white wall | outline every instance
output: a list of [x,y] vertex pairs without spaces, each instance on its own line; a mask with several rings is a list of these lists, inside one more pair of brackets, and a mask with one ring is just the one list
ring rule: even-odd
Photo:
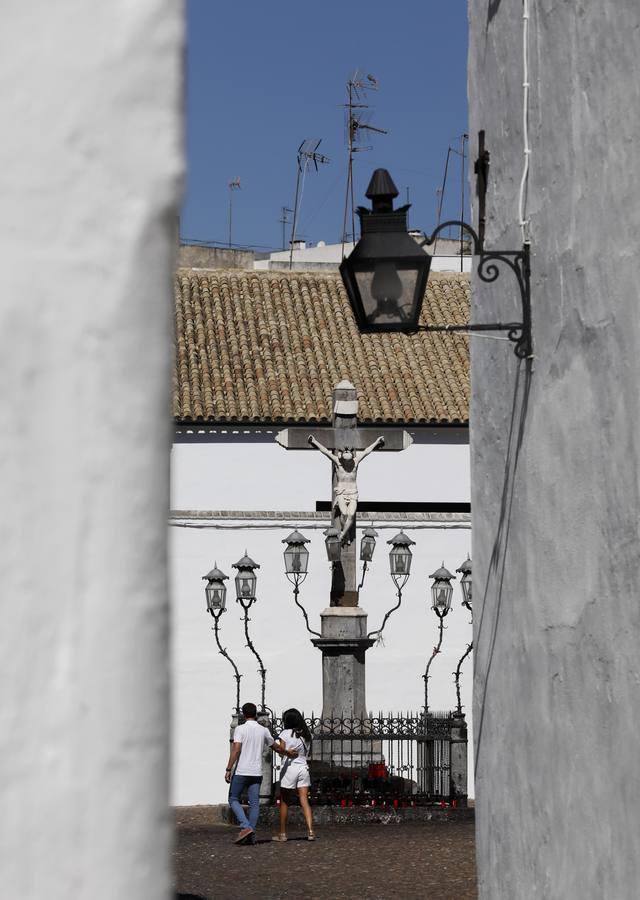
[[170,321],[173,254],[180,177],[182,9],[170,0],[138,0],[134,3],[10,2],[2,3],[0,62],[2,138],[0,142],[0,383],[3,389],[0,410],[0,659],[0,790],[1,794],[0,867],[3,896],[23,900],[161,898],[169,896],[171,827],[167,813],[168,761],[168,613],[166,571],[166,512],[168,504]]
[[[249,529],[243,521],[222,523],[242,528],[170,529],[173,607],[173,801],[177,804],[224,802],[226,795],[223,774],[228,748],[228,723],[235,696],[231,666],[218,653],[205,607],[203,575],[216,563],[231,577],[236,573],[231,567],[246,551],[260,564],[258,601],[251,612],[251,630],[267,670],[267,703],[280,711],[290,705],[319,714],[321,707],[321,654],[309,642],[302,617],[293,602],[291,586],[284,576],[282,556],[286,528]],[[330,463],[317,452],[287,452],[276,444],[175,444],[172,453],[172,509],[285,510],[312,511],[317,500],[330,498]],[[408,525],[405,530],[416,540],[413,574],[407,585],[400,610],[391,617],[384,631],[385,645],[372,648],[367,655],[367,702],[372,711],[420,710],[423,703],[423,671],[437,637],[437,618],[430,608],[428,575],[444,561],[453,572],[471,550],[471,531],[467,528],[419,530]],[[468,446],[415,445],[402,453],[377,453],[364,461],[358,475],[361,500],[414,501],[469,501]],[[460,590],[457,586],[442,653],[433,663],[430,685],[430,709],[451,709],[455,704],[454,669],[472,636],[468,612],[462,608]],[[319,611],[328,605],[330,573],[322,536],[327,523],[316,529],[302,519],[291,520],[310,538],[310,575],[301,590],[301,599],[310,613],[311,627],[319,630]],[[388,540],[399,528],[380,530],[373,566],[369,571],[359,601],[369,614],[369,630],[378,626],[386,610],[395,603],[394,585],[388,574]],[[222,618],[222,641],[243,671],[243,700],[259,698],[257,663],[245,647],[239,608],[229,585],[229,610]],[[470,716],[472,659],[467,659],[463,673],[463,701]]]

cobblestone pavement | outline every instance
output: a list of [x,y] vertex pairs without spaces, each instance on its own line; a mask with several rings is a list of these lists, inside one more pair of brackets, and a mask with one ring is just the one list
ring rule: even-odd
[[313,843],[306,841],[300,831],[292,830],[287,844],[271,843],[271,832],[258,829],[258,842],[253,846],[236,846],[231,842],[238,830],[230,826],[209,824],[197,807],[190,811],[183,808],[178,816],[175,847],[176,897],[204,900],[277,900],[282,897],[297,900],[379,900],[425,898],[429,900],[471,900],[477,896],[474,851],[474,826],[472,822],[440,822],[325,826],[317,828],[318,840]]

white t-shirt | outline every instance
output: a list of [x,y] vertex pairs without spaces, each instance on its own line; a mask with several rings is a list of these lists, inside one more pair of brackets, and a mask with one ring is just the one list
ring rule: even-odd
[[284,743],[287,750],[297,751],[297,757],[289,757],[285,758],[292,764],[299,764],[308,765],[307,759],[307,755],[309,751],[309,746],[302,737],[297,736],[292,729],[286,729],[281,732],[279,739]]
[[268,729],[260,724],[255,720],[248,720],[234,729],[233,741],[242,744],[240,755],[235,773],[239,775],[262,776],[262,764],[264,751],[273,745],[274,740]]

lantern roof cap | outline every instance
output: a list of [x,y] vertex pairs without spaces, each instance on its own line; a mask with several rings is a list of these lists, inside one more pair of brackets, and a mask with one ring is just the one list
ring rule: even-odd
[[233,568],[242,569],[253,569],[260,568],[260,565],[251,559],[248,555],[245,549],[245,555],[237,562],[231,565]]
[[401,530],[399,533],[389,540],[386,543],[391,544],[394,546],[403,545],[407,546],[416,544],[412,539]]
[[455,570],[463,575],[472,573],[472,560],[468,555],[467,559]]
[[228,579],[228,576],[223,573],[217,566],[217,562],[215,562],[214,567],[210,572],[203,576],[202,575],[202,580],[207,580],[211,581],[218,580],[223,580]]
[[287,543],[288,545],[305,544],[311,541],[303,535],[297,530],[295,530],[280,542]]
[[453,574],[446,569],[443,562],[442,566],[438,569],[431,575],[428,577],[438,580],[449,580],[455,577]]
[[366,527],[363,531],[363,535],[366,536],[372,537],[376,537],[378,536],[378,532],[372,527]]
[[388,170],[381,168],[377,168],[373,173],[366,191],[365,196],[372,200],[375,198],[394,198],[398,196],[398,191]]

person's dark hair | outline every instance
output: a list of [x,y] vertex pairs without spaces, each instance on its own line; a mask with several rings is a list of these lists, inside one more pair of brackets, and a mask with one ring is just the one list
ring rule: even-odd
[[302,737],[305,742],[310,746],[312,739],[311,734],[307,725],[302,715],[299,710],[294,708],[286,710],[283,714],[283,725],[285,729],[292,730],[297,737]]
[[242,712],[245,718],[251,718],[255,719],[257,716],[257,706],[253,703],[245,703],[242,707]]

